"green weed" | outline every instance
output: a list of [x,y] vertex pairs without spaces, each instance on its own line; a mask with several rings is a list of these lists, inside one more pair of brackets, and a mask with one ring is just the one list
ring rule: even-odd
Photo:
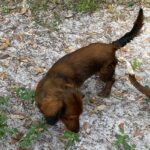
[[140,68],[142,64],[142,61],[140,59],[136,58],[134,58],[131,62],[131,63],[133,70],[136,70]]
[[41,0],[43,1],[39,0],[29,0],[27,1],[32,12],[33,13],[35,14],[36,13],[42,10],[45,10],[46,11],[48,7],[48,0]]
[[35,99],[35,91],[31,90],[32,89],[27,89],[23,87],[18,88],[16,89],[16,93],[19,98],[23,100],[31,100],[33,103]]
[[6,105],[8,102],[9,97],[8,99],[8,97],[0,96],[0,107],[2,105]]
[[0,113],[0,139],[4,137],[7,132],[7,117],[5,113],[1,112]]
[[53,29],[58,30],[58,26],[61,22],[60,17],[58,14],[54,14],[54,15],[51,22],[50,27]]
[[127,1],[127,6],[130,7],[134,6],[136,3],[136,2],[132,0],[128,0],[130,1]]
[[125,134],[124,129],[124,124],[123,123],[119,125],[120,134],[118,134],[116,135],[116,139],[114,143],[114,145],[118,148],[123,148],[125,150],[135,150],[135,146],[134,145],[130,145],[128,142],[129,140],[129,136]]
[[6,0],[4,0],[2,4],[0,6],[0,11],[5,14],[10,12],[9,2]]
[[45,123],[41,122],[37,123],[35,123],[31,125],[31,126],[28,130],[26,134],[23,136],[19,142],[19,147],[23,149],[27,149],[30,145],[31,147],[31,145],[36,138],[37,140],[37,138],[41,133],[47,129],[47,127]]
[[99,3],[95,0],[79,0],[74,4],[74,8],[76,12],[92,12],[96,10],[98,5],[96,4]]
[[64,138],[66,142],[66,146],[69,147],[75,144],[76,141],[79,141],[79,135],[80,134],[69,131],[65,131],[64,134],[63,138]]

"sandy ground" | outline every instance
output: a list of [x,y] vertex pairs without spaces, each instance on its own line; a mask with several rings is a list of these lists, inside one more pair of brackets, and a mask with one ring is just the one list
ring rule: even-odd
[[[9,14],[4,16],[0,14],[0,37],[10,39],[10,45],[4,50],[0,50],[0,96],[10,96],[9,103],[6,109],[8,114],[8,120],[7,124],[11,127],[16,127],[21,132],[25,134],[27,130],[25,124],[37,121],[41,118],[41,114],[39,113],[37,108],[30,103],[23,104],[14,94],[13,89],[15,87],[23,86],[29,88],[35,89],[36,85],[53,63],[66,54],[91,43],[98,42],[106,42],[108,43],[118,38],[131,29],[138,12],[139,8],[138,6],[127,8],[123,6],[117,6],[115,10],[123,15],[117,17],[107,9],[101,9],[90,15],[86,14],[73,16],[69,18],[63,18],[58,31],[52,32],[49,30],[36,24],[32,21],[30,17],[16,13]],[[121,62],[118,65],[116,69],[116,81],[113,87],[111,95],[109,98],[100,98],[97,95],[103,85],[96,76],[93,76],[85,82],[81,89],[85,93],[84,104],[84,111],[80,119],[81,124],[80,137],[80,141],[76,142],[74,146],[69,148],[73,150],[113,150],[117,149],[113,145],[116,133],[119,131],[118,126],[121,122],[125,124],[125,131],[128,136],[129,134],[131,144],[135,144],[137,150],[150,150],[150,104],[145,102],[146,97],[137,91],[130,83],[127,77],[125,64]],[[128,45],[117,52],[117,57],[124,57],[129,61],[133,60],[133,58],[140,58],[142,62],[142,66],[136,73],[142,84],[146,85],[150,85],[150,8],[144,7],[144,13],[145,17],[144,24],[140,35],[133,40]],[[58,123],[55,127],[51,127],[38,138],[29,149],[38,150],[61,150],[65,149],[64,143],[61,139],[64,127],[62,123]],[[14,150],[18,149],[18,142],[14,144],[10,144],[11,138],[8,134],[6,138],[0,141],[0,150]],[[21,115],[23,118],[16,117],[16,115]]]

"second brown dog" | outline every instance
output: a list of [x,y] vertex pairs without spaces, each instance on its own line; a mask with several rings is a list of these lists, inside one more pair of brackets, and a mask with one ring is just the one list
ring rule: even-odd
[[110,94],[112,85],[115,81],[114,77],[115,69],[117,62],[115,55],[116,50],[122,47],[132,40],[136,36],[137,36],[143,24],[143,11],[144,10],[140,9],[138,16],[131,31],[127,33],[121,38],[109,44],[101,43],[94,43],[87,46],[79,49],[63,57],[56,62],[50,69],[46,75],[39,83],[36,90],[36,100],[39,108],[45,117],[47,121],[50,125],[54,125],[59,119],[65,124],[68,129],[74,132],[78,132],[80,127],[79,122],[79,117],[82,112],[83,108],[82,103],[82,94],[79,89],[85,80],[97,72],[100,76],[100,79],[106,83],[106,84],[103,90],[100,94],[102,96],[107,96]]

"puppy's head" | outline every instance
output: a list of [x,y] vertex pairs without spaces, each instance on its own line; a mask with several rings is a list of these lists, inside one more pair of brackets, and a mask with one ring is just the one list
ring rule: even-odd
[[68,130],[70,130],[74,132],[78,132],[79,130],[80,125],[79,124],[79,117],[82,112],[82,94],[77,90],[67,90],[67,91],[60,93],[57,95],[49,96],[45,97],[39,105],[39,107],[42,113],[43,113],[46,120],[48,124],[52,125],[56,124],[59,119],[64,123]]
[[56,96],[48,96],[44,98],[40,104],[38,104],[40,110],[43,114],[48,124],[53,125],[55,125],[59,119],[61,115],[63,112],[63,101],[59,99],[58,100]]

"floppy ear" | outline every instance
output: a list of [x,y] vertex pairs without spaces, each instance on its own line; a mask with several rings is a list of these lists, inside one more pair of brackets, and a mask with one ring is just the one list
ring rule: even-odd
[[46,99],[42,101],[40,108],[41,112],[43,113],[48,124],[52,125],[56,124],[56,123],[59,119],[60,115],[61,115],[63,111],[62,107],[63,109],[63,104],[62,100],[58,100],[55,98],[50,97],[46,98]]

